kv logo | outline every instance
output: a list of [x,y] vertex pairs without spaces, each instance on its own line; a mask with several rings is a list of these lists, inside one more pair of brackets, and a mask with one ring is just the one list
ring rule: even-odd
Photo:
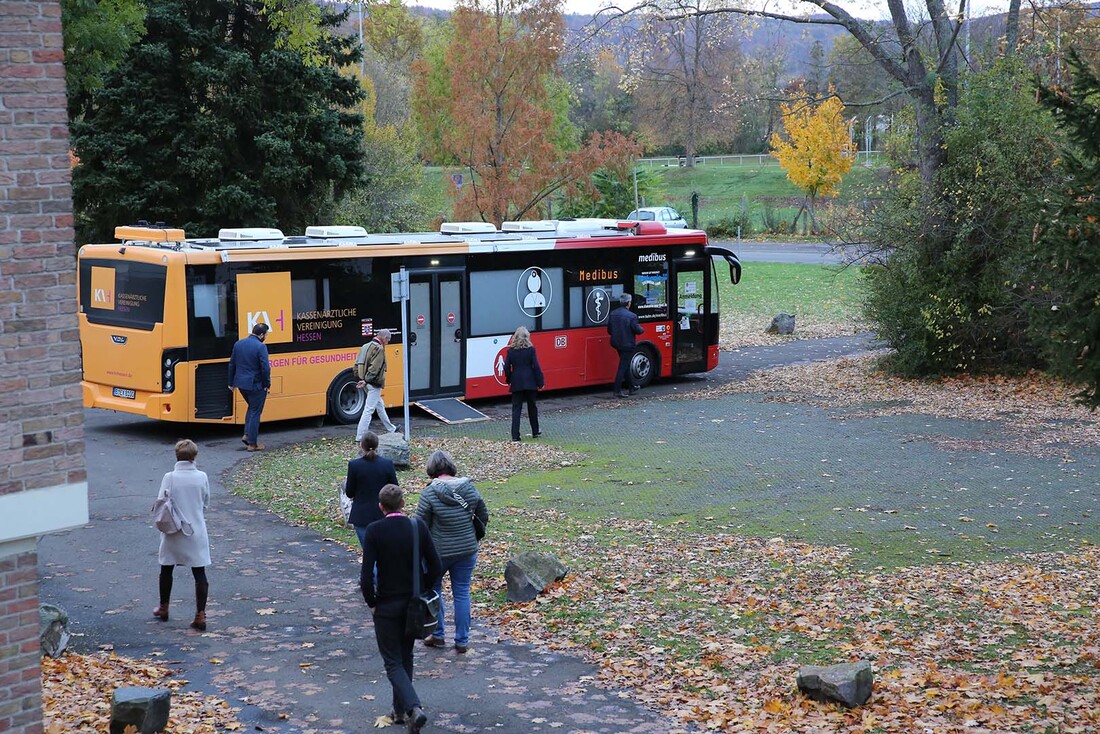
[[115,308],[114,294],[115,290],[115,272],[113,268],[94,266],[91,269],[91,306],[98,309],[111,310]]
[[284,313],[280,310],[277,317],[273,322],[270,318],[266,310],[247,313],[247,328],[250,333],[258,323],[262,323],[266,324],[270,327],[277,323],[281,332],[285,329]]

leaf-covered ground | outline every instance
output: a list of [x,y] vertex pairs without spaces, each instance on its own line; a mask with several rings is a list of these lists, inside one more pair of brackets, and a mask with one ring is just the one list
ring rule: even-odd
[[[563,559],[572,569],[567,578],[532,605],[481,604],[477,610],[519,640],[577,652],[599,665],[605,683],[633,691],[640,701],[690,722],[723,731],[802,732],[1095,732],[1100,724],[1100,634],[1096,610],[1100,553],[1092,547],[1075,554],[1050,554],[991,564],[945,564],[868,574],[853,574],[841,550],[768,539],[745,538],[719,529],[704,535],[647,522],[610,520],[584,532],[564,516],[551,518],[557,536],[579,531]],[[873,662],[877,683],[871,703],[855,712],[811,701],[794,692],[794,681],[801,664],[826,664],[859,659]],[[480,580],[499,599],[503,584],[496,575]],[[509,537],[491,545],[490,553],[508,553]]]
[[[662,524],[614,519],[579,527],[571,518],[516,509],[518,532],[506,533],[486,550],[500,564],[512,546],[531,545],[531,527],[551,526],[553,536],[571,538],[563,550],[572,573],[535,604],[506,607],[486,603],[478,609],[520,640],[578,652],[600,665],[605,682],[633,690],[640,701],[714,730],[784,732],[1100,732],[1100,629],[1096,606],[1100,593],[1100,550],[1086,544],[1077,552],[1024,555],[993,563],[946,563],[868,573],[854,572],[844,550],[771,539],[745,538],[722,526],[704,534]],[[759,372],[746,382],[725,385],[702,394],[713,399],[734,392],[765,392],[777,401],[804,402],[876,416],[912,413],[1003,422],[1016,452],[1067,455],[1070,447],[1100,445],[1099,417],[1073,404],[1073,387],[1035,373],[1016,378],[966,376],[934,381],[899,380],[875,371],[873,356]],[[799,666],[862,659],[874,663],[876,692],[868,705],[854,712],[810,701],[792,690]],[[482,584],[499,601],[504,586],[497,576],[484,576]]]
[[41,661],[45,734],[66,734],[72,732],[105,732],[109,730],[113,692],[117,687],[138,686],[169,689],[172,693],[170,722],[165,734],[211,734],[217,731],[238,731],[244,729],[236,718],[235,711],[222,699],[179,690],[188,682],[171,677],[171,671],[149,660],[135,660],[108,653],[82,655],[69,652],[58,658],[43,657]]

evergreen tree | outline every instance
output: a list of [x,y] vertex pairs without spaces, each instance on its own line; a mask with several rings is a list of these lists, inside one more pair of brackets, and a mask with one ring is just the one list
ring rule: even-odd
[[1100,80],[1077,55],[1069,57],[1074,79],[1072,91],[1057,87],[1040,91],[1043,102],[1054,111],[1056,120],[1071,142],[1064,150],[1065,187],[1054,200],[1057,211],[1051,213],[1036,256],[1039,267],[1039,279],[1033,291],[1033,323],[1039,342],[1044,345],[1053,370],[1085,387],[1079,397],[1094,410],[1100,405]]
[[[115,226],[143,219],[184,227],[190,236],[208,236],[227,226],[277,226],[291,233],[327,219],[333,203],[359,177],[363,118],[352,110],[363,95],[357,80],[341,77],[332,66],[356,62],[359,53],[350,40],[327,36],[316,46],[328,64],[308,64],[299,51],[283,47],[280,33],[271,28],[259,3],[221,0],[153,0],[147,3],[146,35],[105,78],[103,87],[95,92],[83,118],[72,126],[72,140],[79,162],[73,180],[78,242],[108,241]],[[325,12],[322,24],[331,30],[341,18]]]

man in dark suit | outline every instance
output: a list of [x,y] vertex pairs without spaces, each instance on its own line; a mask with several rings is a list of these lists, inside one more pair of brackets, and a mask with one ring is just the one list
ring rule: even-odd
[[228,385],[230,390],[239,389],[248,407],[246,412],[243,441],[249,451],[263,450],[264,446],[258,443],[258,434],[261,415],[271,383],[270,376],[270,360],[268,350],[264,343],[269,326],[263,323],[258,323],[254,327],[250,336],[237,341],[233,347],[228,369]]
[[614,384],[614,397],[626,398],[622,385],[627,382],[630,395],[639,389],[633,384],[632,378],[628,380],[630,362],[636,347],[636,336],[643,333],[637,315],[630,311],[632,300],[631,294],[625,292],[619,296],[620,306],[609,314],[607,330],[610,335],[611,346],[618,351],[619,363]]
[[[377,645],[393,690],[393,708],[391,716],[395,723],[406,722],[408,732],[420,732],[427,719],[412,683],[414,638],[405,631],[406,610],[413,593],[413,532],[418,533],[420,563],[417,570],[421,572],[420,590],[432,589],[442,575],[442,564],[427,527],[423,522],[402,513],[404,502],[402,489],[390,483],[379,491],[379,507],[386,517],[369,524],[364,541],[360,585],[365,602],[372,611]],[[374,571],[377,565],[377,585]]]

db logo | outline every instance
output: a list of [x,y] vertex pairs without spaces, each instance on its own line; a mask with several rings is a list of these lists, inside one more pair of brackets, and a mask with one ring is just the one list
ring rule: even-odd
[[503,386],[508,384],[505,378],[505,364],[508,347],[506,346],[497,352],[493,362],[493,373],[496,380],[499,384]]

